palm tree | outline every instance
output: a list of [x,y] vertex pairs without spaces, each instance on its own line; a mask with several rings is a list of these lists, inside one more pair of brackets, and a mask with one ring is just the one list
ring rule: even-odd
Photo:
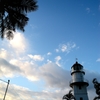
[[95,77],[92,82],[93,82],[95,90],[96,90],[96,94],[99,96],[97,96],[92,100],[100,100],[100,84]]
[[0,37],[3,39],[6,33],[6,37],[9,39],[13,38],[13,30],[14,32],[17,28],[18,29],[22,31],[24,31],[24,28],[26,24],[27,24],[29,19],[26,14],[29,12],[37,10],[38,6],[37,5],[37,1],[33,0],[0,0]]
[[65,100],[74,100],[72,99],[76,100],[72,93],[71,94],[72,90],[70,90],[68,94],[64,95],[62,99]]

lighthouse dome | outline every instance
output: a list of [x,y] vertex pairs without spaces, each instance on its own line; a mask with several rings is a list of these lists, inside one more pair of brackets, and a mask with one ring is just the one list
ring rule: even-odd
[[73,73],[78,71],[84,73],[85,75],[84,69],[83,71],[83,66],[76,61],[76,62],[71,68],[71,74],[73,74]]
[[82,70],[83,68],[83,66],[76,61],[76,63],[70,68],[72,69],[73,68],[75,70]]

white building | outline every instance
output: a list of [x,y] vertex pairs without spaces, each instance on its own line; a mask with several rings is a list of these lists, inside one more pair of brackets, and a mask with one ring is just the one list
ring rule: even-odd
[[84,79],[85,71],[83,70],[83,66],[77,62],[71,67],[71,72],[72,80],[70,82],[70,86],[73,90],[73,93],[75,94],[73,94],[76,100],[90,100],[88,99],[87,88],[88,84],[89,85],[88,81]]

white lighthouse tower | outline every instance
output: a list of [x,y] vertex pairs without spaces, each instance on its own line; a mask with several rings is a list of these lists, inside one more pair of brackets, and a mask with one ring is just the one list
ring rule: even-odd
[[90,100],[88,99],[87,88],[88,84],[89,85],[88,81],[84,79],[85,71],[84,73],[83,66],[76,61],[76,62],[71,68],[71,72],[72,80],[70,82],[70,87],[72,87],[74,94],[73,94],[76,100]]

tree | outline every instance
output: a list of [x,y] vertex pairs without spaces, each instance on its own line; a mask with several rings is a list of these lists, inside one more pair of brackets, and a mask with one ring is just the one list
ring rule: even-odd
[[96,94],[99,96],[97,96],[92,100],[100,100],[100,84],[95,77],[92,82],[93,82],[95,90],[96,90]]
[[14,33],[16,29],[18,29],[22,31],[26,31],[24,29],[25,25],[27,25],[29,18],[27,17],[27,13],[33,11],[37,10],[38,6],[37,5],[37,1],[33,0],[0,0],[0,37],[3,39],[6,34],[7,39],[8,38],[9,39],[13,38],[13,31]]
[[72,99],[76,100],[72,93],[71,94],[72,90],[70,90],[68,94],[64,95],[62,99],[69,100],[74,100]]

